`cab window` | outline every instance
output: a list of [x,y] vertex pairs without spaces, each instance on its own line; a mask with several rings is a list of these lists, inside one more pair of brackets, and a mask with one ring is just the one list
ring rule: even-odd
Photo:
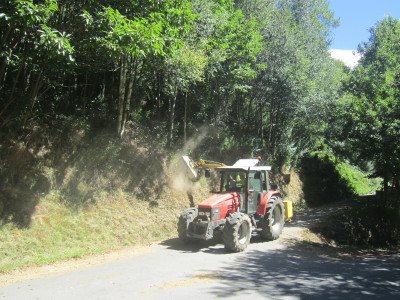
[[262,181],[262,172],[251,172],[249,175],[249,191],[263,192]]
[[227,191],[241,191],[245,185],[245,173],[241,172],[225,172],[223,175],[221,190],[222,192]]

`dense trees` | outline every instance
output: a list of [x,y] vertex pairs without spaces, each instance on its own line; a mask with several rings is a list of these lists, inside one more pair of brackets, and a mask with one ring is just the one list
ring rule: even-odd
[[[231,148],[238,147],[249,154],[262,153],[267,155],[269,161],[279,166],[296,162],[304,153],[326,142],[334,148],[338,145],[351,148],[353,162],[373,163],[377,174],[385,179],[385,183],[397,186],[400,166],[398,143],[399,135],[398,99],[399,95],[399,21],[391,18],[384,19],[371,29],[371,40],[359,47],[363,57],[359,66],[353,71],[348,70],[329,56],[330,31],[337,23],[324,0],[197,0],[131,1],[5,0],[0,7],[0,126],[2,140],[23,134],[32,120],[38,121],[59,116],[84,119],[94,124],[110,124],[116,136],[123,137],[129,123],[129,130],[140,125],[159,129],[160,142],[172,148],[182,146],[190,135],[204,124],[214,127],[214,135],[209,135],[212,146]],[[345,88],[340,87],[344,80]]]
[[[3,139],[12,131],[16,135],[32,120],[40,120],[44,116],[62,116],[92,120],[103,120],[102,124],[111,124],[116,135],[123,137],[127,122],[158,128],[164,133],[160,142],[173,147],[182,145],[190,134],[205,123],[216,127],[218,139],[212,141],[230,148],[246,146],[244,151],[266,153],[271,161],[280,165],[293,162],[327,138],[331,144],[344,139],[343,128],[352,142],[347,144],[361,161],[374,162],[378,175],[383,176],[386,183],[398,177],[398,102],[399,53],[398,45],[399,27],[397,19],[387,18],[372,29],[370,41],[359,47],[363,57],[360,65],[352,73],[329,56],[330,31],[337,23],[324,0],[214,0],[114,1],[18,0],[3,1],[0,7],[0,95],[1,99],[0,124]],[[329,115],[335,119],[327,133]],[[345,89],[341,89],[342,80],[347,81]],[[339,103],[334,114],[327,114]]]
[[330,27],[337,24],[324,0],[295,1],[281,0],[261,0],[220,1],[212,0],[116,1],[18,0],[3,2],[0,9],[0,32],[1,44],[0,79],[2,106],[0,113],[2,131],[21,129],[28,119],[39,119],[44,115],[60,115],[107,121],[114,126],[116,135],[123,136],[128,122],[154,124],[162,124],[168,146],[181,145],[190,133],[204,123],[219,128],[222,133],[219,141],[233,147],[247,144],[247,151],[267,152],[271,160],[283,163],[293,159],[310,146],[320,133],[318,129],[327,104],[335,95],[339,81],[338,70],[328,53]]
[[371,35],[369,41],[360,45],[359,51],[362,55],[360,63],[351,74],[346,84],[347,95],[338,107],[346,112],[341,115],[346,122],[342,125],[346,128],[344,136],[347,140],[355,161],[366,164],[372,163],[376,175],[383,178],[385,190],[390,186],[399,189],[400,151],[400,97],[399,89],[400,69],[400,21],[389,17],[377,23],[375,27],[371,27]]
[[258,3],[251,7],[267,6],[263,9],[249,11],[249,16],[257,15],[257,20],[261,24],[261,32],[263,36],[264,45],[258,57],[258,63],[264,67],[258,72],[250,98],[257,105],[255,109],[260,112],[259,122],[253,128],[259,127],[258,139],[261,147],[266,149],[273,159],[283,164],[287,158],[296,159],[302,152],[310,149],[314,143],[317,134],[316,129],[321,126],[322,117],[326,112],[328,103],[335,99],[335,94],[340,83],[339,70],[328,54],[329,40],[329,30],[338,23],[327,7],[327,3],[323,1],[253,1],[246,1]]

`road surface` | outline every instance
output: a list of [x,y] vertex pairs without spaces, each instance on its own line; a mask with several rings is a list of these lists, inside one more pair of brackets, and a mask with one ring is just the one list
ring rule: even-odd
[[147,251],[134,254],[107,263],[68,272],[55,270],[40,275],[37,279],[19,282],[0,288],[0,299],[20,300],[35,299],[75,300],[100,299],[213,299],[217,298],[230,299],[400,299],[400,254],[369,255],[343,251],[318,242],[304,227],[311,221],[321,217],[327,211],[315,210],[311,213],[303,214],[294,222],[285,226],[284,232],[279,240],[265,243],[256,237],[253,238],[250,246],[242,253],[227,253],[222,245],[205,242],[190,246],[182,245],[176,238],[150,246]]

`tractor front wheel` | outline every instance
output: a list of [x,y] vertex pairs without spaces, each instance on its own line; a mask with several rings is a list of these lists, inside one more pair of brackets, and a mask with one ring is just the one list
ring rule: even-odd
[[222,238],[226,249],[233,252],[240,252],[244,250],[249,245],[252,231],[250,217],[242,213],[238,213],[236,212],[227,217],[226,222],[224,228],[222,232]]
[[261,237],[268,240],[273,240],[277,239],[280,235],[283,229],[284,225],[284,221],[285,211],[283,202],[281,198],[277,196],[272,196],[267,205],[266,213],[262,221],[261,226]]
[[198,209],[194,208],[189,208],[184,211],[179,218],[178,225],[178,236],[181,241],[186,244],[187,244],[196,240],[187,236],[187,232],[189,224],[190,224],[198,214]]

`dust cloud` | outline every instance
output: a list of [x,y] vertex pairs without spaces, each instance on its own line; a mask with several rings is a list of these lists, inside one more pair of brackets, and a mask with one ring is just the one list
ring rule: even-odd
[[190,180],[188,173],[187,165],[183,162],[182,156],[186,155],[193,159],[190,155],[203,141],[207,136],[209,132],[209,126],[203,126],[198,129],[198,133],[189,139],[188,139],[183,148],[174,154],[174,157],[178,158],[173,160],[169,168],[169,171],[171,175],[171,187],[176,190],[186,194],[192,202],[191,195],[193,190],[199,185],[197,182]]

